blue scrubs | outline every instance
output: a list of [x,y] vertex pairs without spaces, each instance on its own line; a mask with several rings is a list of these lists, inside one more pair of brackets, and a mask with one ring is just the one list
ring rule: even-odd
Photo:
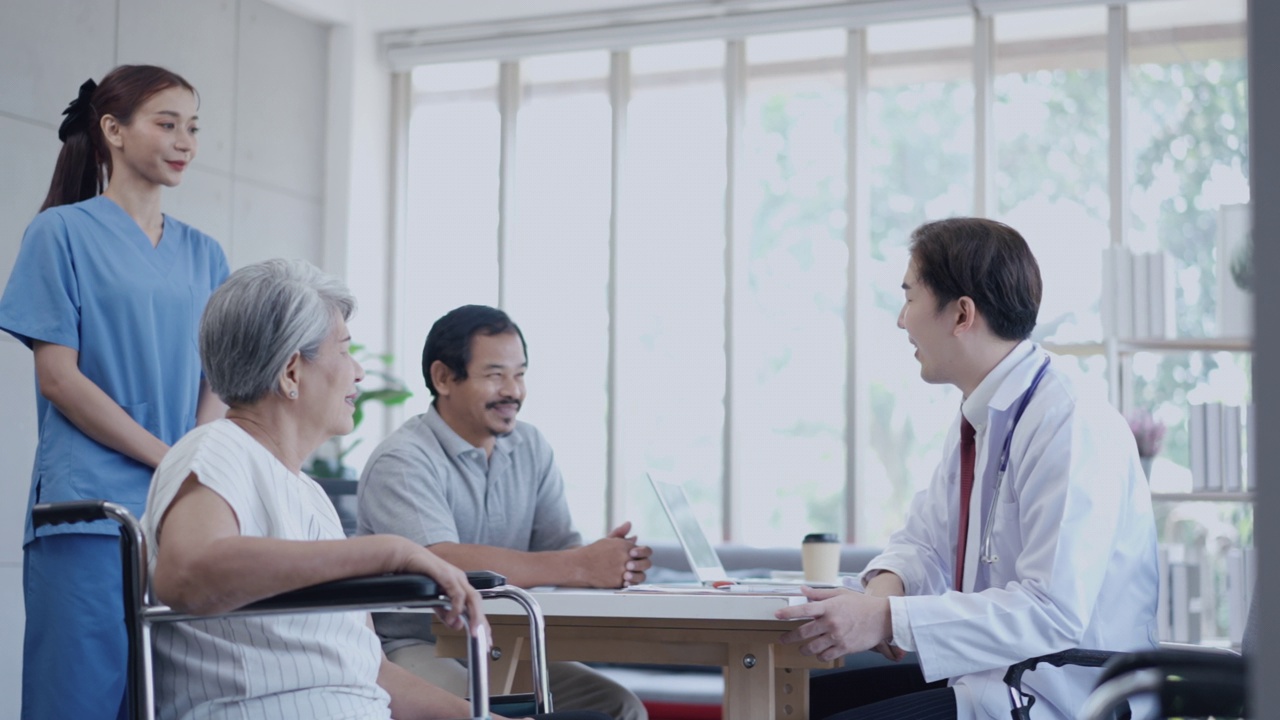
[[[51,208],[38,215],[28,228],[0,305],[0,327],[30,347],[37,340],[77,349],[80,370],[143,427],[170,445],[194,426],[201,374],[197,343],[198,321],[210,294],[229,274],[225,256],[215,240],[166,215],[160,243],[155,246],[127,212],[103,195],[75,204]],[[27,631],[24,677],[23,718],[84,717],[80,703],[61,704],[73,698],[92,699],[100,717],[115,718],[116,710],[106,698],[123,694],[124,634],[119,633],[118,668],[81,661],[84,652],[51,635],[51,626],[73,626],[77,635],[96,636],[103,622],[119,626],[122,614],[119,594],[104,596],[96,614],[79,605],[74,613],[66,613],[61,603],[80,584],[100,585],[109,574],[118,582],[119,560],[104,566],[91,538],[80,537],[86,552],[68,551],[78,540],[69,536],[53,553],[41,539],[55,535],[118,535],[113,521],[32,529],[29,508],[36,503],[101,498],[122,504],[141,517],[153,469],[89,439],[37,391],[38,439],[24,535]]]

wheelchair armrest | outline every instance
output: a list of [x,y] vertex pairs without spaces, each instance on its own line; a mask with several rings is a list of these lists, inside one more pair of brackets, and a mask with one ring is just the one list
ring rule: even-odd
[[[344,579],[301,588],[260,600],[243,608],[248,611],[263,610],[311,609],[357,605],[392,605],[403,602],[415,602],[447,599],[436,582],[427,576],[408,574],[390,574],[377,576]],[[489,589],[505,585],[506,579],[501,575],[488,571],[467,572],[471,585],[478,589]]]
[[1104,671],[1098,682],[1105,682],[1119,675],[1149,668],[1159,669],[1167,674],[1182,674],[1206,671],[1224,670],[1243,675],[1245,667],[1245,659],[1241,656],[1212,648],[1200,649],[1160,649],[1117,654],[1113,659],[1104,665]]
[[108,501],[102,500],[82,500],[53,503],[39,503],[34,506],[32,512],[32,522],[34,527],[38,528],[48,525],[55,525],[88,522],[106,519],[110,517],[107,512]]
[[492,571],[484,570],[478,571],[467,571],[468,580],[472,587],[478,590],[486,590],[496,588],[507,584],[507,580],[505,576]]
[[1089,697],[1081,709],[1081,717],[1092,718],[1107,717],[1112,708],[1133,695],[1152,693],[1159,697],[1161,717],[1212,716],[1249,717],[1246,677],[1247,663],[1244,657],[1210,648],[1201,649],[1154,650],[1120,654],[1105,666],[1097,688]]
[[314,585],[283,593],[258,601],[241,609],[248,611],[276,611],[292,609],[311,609],[357,605],[394,605],[398,603],[445,599],[435,581],[425,576],[408,574],[394,574],[368,577],[351,578]]
[[1041,663],[1047,663],[1059,668],[1068,665],[1090,667],[1102,667],[1117,653],[1113,651],[1084,649],[1070,649],[1067,650],[1025,660],[1010,666],[1004,677],[1005,684],[1013,688],[1021,689],[1021,677],[1025,672],[1032,671]]

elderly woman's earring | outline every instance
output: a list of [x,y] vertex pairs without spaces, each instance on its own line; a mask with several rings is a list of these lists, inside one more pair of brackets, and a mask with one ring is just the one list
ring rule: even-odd
[[296,399],[298,396],[298,394],[296,390],[291,390],[289,393],[289,397],[292,399]]

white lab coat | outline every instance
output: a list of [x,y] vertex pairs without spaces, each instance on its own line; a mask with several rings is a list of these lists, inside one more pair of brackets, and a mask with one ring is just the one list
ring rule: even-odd
[[[1158,593],[1156,536],[1150,496],[1131,433],[1121,415],[1102,398],[1083,398],[1054,360],[1031,400],[1013,437],[1008,468],[996,507],[993,540],[998,560],[992,564],[981,562],[981,535],[996,479],[1001,449],[1019,403],[1047,353],[1025,342],[1010,357],[1020,357],[989,402],[987,428],[978,440],[966,557],[965,592],[953,591],[959,491],[959,416],[948,435],[947,450],[929,487],[914,496],[905,527],[892,536],[886,549],[866,569],[891,571],[902,577],[908,597],[892,601],[895,614],[905,612],[926,681],[950,678],[960,718],[1008,718],[1010,706],[1003,675],[1007,666],[1024,659],[1071,648],[1134,650],[1154,647],[1158,639],[1155,622]],[[1037,697],[1032,715],[1036,720],[1071,719],[1095,684],[1097,669],[1044,667],[1024,676],[1023,688]]]

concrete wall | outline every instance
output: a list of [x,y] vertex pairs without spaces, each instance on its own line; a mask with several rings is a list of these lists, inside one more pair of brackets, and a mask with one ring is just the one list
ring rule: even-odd
[[[201,147],[181,187],[165,192],[164,211],[205,231],[221,241],[233,268],[272,256],[299,257],[322,264],[329,84],[330,28],[258,0],[6,0],[0,14],[0,169],[0,283],[7,282],[23,231],[44,197],[59,147],[56,134],[61,112],[87,77],[98,79],[117,63],[161,64],[184,75],[200,91]],[[33,374],[30,352],[6,335],[0,338],[0,453],[6,477],[0,483],[0,720],[18,717],[23,613],[21,598],[21,533],[35,439]]]

